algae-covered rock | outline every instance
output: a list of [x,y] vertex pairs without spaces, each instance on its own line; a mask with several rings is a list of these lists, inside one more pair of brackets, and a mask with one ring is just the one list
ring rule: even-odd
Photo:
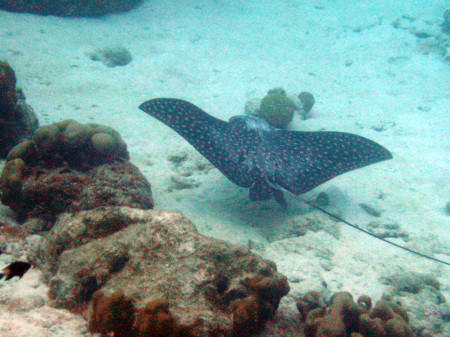
[[45,219],[44,223],[29,229],[33,233],[48,229],[54,219],[59,213],[67,211],[73,212],[102,206],[119,205],[148,209],[154,207],[150,185],[135,166],[128,162],[129,156],[126,145],[118,132],[109,127],[96,124],[82,124],[72,120],[68,120],[38,128],[31,140],[27,140],[19,144],[11,150],[1,176],[2,183],[0,201],[14,210],[21,219],[32,218]]
[[261,100],[260,111],[259,116],[267,121],[271,125],[278,128],[286,128],[292,120],[294,115],[295,109],[295,104],[293,100],[292,100],[284,94],[277,92],[268,94]]
[[26,175],[26,166],[23,160],[19,158],[17,158],[7,162],[4,167],[0,176],[1,186],[1,190],[0,201],[7,205],[14,205],[21,202],[21,190],[24,178]]
[[430,287],[436,291],[439,291],[440,287],[440,283],[433,275],[425,274],[414,272],[406,272],[399,274],[395,274],[385,279],[384,278],[384,283],[392,285],[395,289],[395,293],[407,292],[416,294],[423,290],[426,287]]
[[112,149],[113,149],[117,146],[115,139],[110,135],[103,133],[97,133],[90,138],[93,150],[98,153],[106,153]]
[[33,136],[32,140],[38,149],[39,153],[43,156],[51,156],[61,149],[62,145],[58,138],[60,131],[57,124],[50,125],[46,125],[38,128]]
[[15,72],[7,62],[0,60],[0,157],[5,157],[12,148],[26,138],[31,136],[38,126],[38,120],[31,107],[25,103],[25,98],[21,90],[16,88],[16,79]]
[[285,96],[287,95],[285,89],[281,87],[274,87],[276,88],[269,89],[267,93],[267,95],[275,94],[279,94]]
[[304,119],[306,119],[308,114],[311,110],[315,102],[314,96],[310,93],[305,91],[296,96],[287,95],[285,88],[277,87],[272,89],[268,90],[267,94],[263,99],[253,98],[248,99],[245,105],[245,114],[247,115],[256,116],[264,119],[271,125],[278,128],[286,128],[292,120],[295,112],[296,112]]
[[[149,211],[120,207],[109,207],[71,214],[64,214],[42,240],[34,261],[43,271],[50,288],[49,294],[58,308],[84,308],[96,291],[100,291],[108,297],[119,290],[123,295],[112,296],[120,301],[112,301],[119,305],[126,299],[132,299],[137,309],[134,327],[144,335],[158,336],[150,325],[174,322],[169,316],[176,318],[176,324],[160,324],[161,329],[166,328],[173,332],[173,336],[193,336],[179,332],[177,327],[184,326],[187,331],[195,330],[198,336],[244,336],[245,331],[261,331],[268,320],[274,316],[282,297],[288,295],[289,287],[286,277],[277,272],[275,263],[264,259],[246,249],[199,234],[192,223],[179,212]],[[110,329],[96,319],[105,315],[95,315],[95,331]],[[94,295],[94,312],[99,312],[99,295]]]
[[0,61],[0,113],[2,117],[12,117],[13,112],[18,100],[17,94],[15,90],[16,86],[16,78],[15,73],[11,66],[5,61]]

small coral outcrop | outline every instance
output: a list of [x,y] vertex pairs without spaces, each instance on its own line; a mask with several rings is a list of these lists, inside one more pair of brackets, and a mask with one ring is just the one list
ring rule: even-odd
[[305,92],[301,92],[298,97],[300,101],[302,106],[301,109],[302,110],[301,114],[304,115],[308,114],[311,110],[313,106],[315,103],[315,99],[313,95],[311,93],[307,92],[303,91]]
[[108,47],[98,48],[87,54],[89,58],[94,61],[100,61],[108,67],[123,66],[129,64],[132,60],[132,56],[130,52],[126,48],[122,46],[106,46]]
[[0,147],[0,158],[4,158],[12,148],[26,138],[31,136],[38,127],[38,120],[31,107],[25,103],[25,97],[20,89],[16,89],[16,79],[15,72],[7,62],[0,60]]
[[297,96],[288,95],[284,89],[280,87],[277,87],[269,90],[263,99],[252,98],[247,101],[245,107],[245,114],[259,117],[267,121],[272,126],[277,128],[286,129],[292,121],[296,112],[302,119],[306,119],[315,102],[315,98],[311,93],[304,91]]
[[328,305],[327,305],[319,292],[311,291],[301,298],[297,303],[297,307],[301,315],[301,319],[305,326],[305,335],[308,337],[340,337],[351,336],[374,337],[414,337],[406,311],[399,305],[391,301],[385,300],[379,301],[373,309],[371,298],[365,295],[360,297],[355,304],[351,294],[347,292],[340,292],[333,295]]
[[263,269],[259,274],[252,276],[248,275],[239,281],[239,284],[234,283],[231,287],[232,291],[227,290],[228,295],[235,292],[240,294],[240,291],[248,292],[250,295],[244,298],[236,297],[233,307],[233,328],[234,336],[245,337],[251,336],[262,329],[269,318],[273,317],[279,305],[280,299],[289,293],[290,288],[286,278],[276,276],[268,266],[265,272]]
[[287,97],[285,93],[276,92],[276,91],[274,92],[270,92],[262,99],[260,107],[260,112],[259,117],[263,118],[271,125],[275,127],[285,129],[289,124],[292,121],[296,107],[294,101]]
[[72,120],[68,120],[38,128],[31,139],[24,141],[13,148],[9,153],[3,170],[0,177],[0,201],[11,208],[23,219],[30,217],[52,220],[60,213],[67,211],[71,212],[109,205],[121,205],[148,209],[153,207],[152,195],[150,185],[135,166],[128,162],[129,156],[126,145],[117,131],[109,127],[96,124],[82,124]]
[[[373,309],[371,309],[368,313],[361,315],[359,319],[360,329],[360,333],[365,337],[389,336],[402,337],[413,337],[413,332],[409,324],[409,319],[405,310],[399,305],[394,302],[385,300],[380,300]],[[377,334],[381,332],[381,336]]]

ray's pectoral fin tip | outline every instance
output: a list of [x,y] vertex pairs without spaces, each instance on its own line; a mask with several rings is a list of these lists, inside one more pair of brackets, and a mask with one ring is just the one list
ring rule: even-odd
[[281,130],[271,127],[266,121],[254,116],[236,116],[226,122],[209,115],[191,103],[178,99],[159,98],[143,102],[138,108],[170,127],[184,138],[230,180],[238,186],[250,188],[249,196],[251,200],[265,200],[273,198],[282,206],[287,207],[283,194],[284,190],[296,195],[304,193],[337,176],[346,172],[392,158],[392,154],[382,146],[368,139],[353,134],[337,132],[302,132]]

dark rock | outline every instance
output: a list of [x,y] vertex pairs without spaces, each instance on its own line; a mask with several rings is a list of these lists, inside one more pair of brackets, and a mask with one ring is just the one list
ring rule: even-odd
[[25,103],[25,97],[22,91],[16,88],[16,78],[14,70],[5,61],[0,61],[0,148],[0,158],[5,158],[8,153],[12,148],[23,140],[32,136],[34,132],[38,127],[38,121],[31,106]]
[[307,92],[301,92],[298,97],[300,100],[303,106],[304,114],[307,114],[312,108],[315,103],[315,99],[313,95],[311,93]]
[[381,217],[383,212],[369,205],[364,203],[360,203],[359,206],[368,214],[374,217]]
[[446,215],[450,216],[450,202],[447,202],[444,208],[444,211]]
[[128,162],[120,163],[105,164],[92,169],[86,173],[69,169],[51,170],[43,172],[35,172],[22,183],[22,201],[14,211],[24,214],[29,218],[43,218],[47,220],[53,220],[60,212],[74,212],[82,210],[87,210],[102,206],[117,205],[148,209],[153,208],[153,202],[150,184],[134,165]]
[[320,192],[317,196],[315,200],[315,204],[320,207],[326,207],[330,205],[330,199],[327,193],[323,192]]
[[70,1],[60,0],[0,0],[0,9],[15,12],[36,14],[43,15],[50,15],[66,17],[96,17],[108,14],[120,13],[128,11],[138,5],[143,0],[111,0],[107,1],[101,0],[74,0]]

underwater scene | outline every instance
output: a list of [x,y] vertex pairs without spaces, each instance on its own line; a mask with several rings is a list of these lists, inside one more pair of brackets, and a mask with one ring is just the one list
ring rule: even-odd
[[29,337],[67,336],[243,337],[450,337],[450,5],[449,1],[235,0],[222,1],[122,0],[0,0],[0,336]]

